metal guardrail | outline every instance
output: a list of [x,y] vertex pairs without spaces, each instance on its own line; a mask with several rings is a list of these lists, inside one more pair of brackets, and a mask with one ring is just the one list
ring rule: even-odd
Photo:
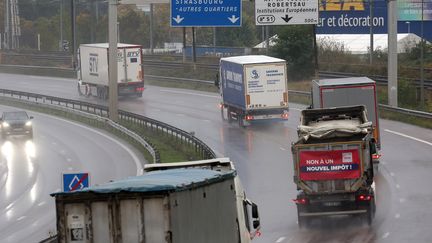
[[[91,118],[97,119],[98,117],[120,131],[136,140],[146,148],[150,149],[150,153],[154,156],[154,162],[160,162],[160,158],[159,154],[152,144],[133,132],[107,119],[109,115],[108,108],[104,106],[87,102],[67,99],[51,96],[5,89],[0,89],[0,96],[7,97],[17,98],[24,101],[42,104],[47,104],[93,115]],[[176,142],[193,146],[202,159],[208,159],[215,158],[216,155],[210,147],[192,134],[170,125],[144,116],[121,110],[119,110],[119,116],[120,120],[132,123],[135,125],[156,131],[162,132],[174,138]]]

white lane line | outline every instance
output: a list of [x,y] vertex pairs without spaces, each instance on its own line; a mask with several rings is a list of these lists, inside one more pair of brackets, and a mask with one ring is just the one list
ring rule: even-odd
[[291,110],[302,111],[304,109],[292,108],[288,108]]
[[400,217],[400,214],[396,214],[395,217],[397,219],[401,218]]
[[432,143],[424,140],[413,137],[402,133],[396,132],[391,130],[385,129],[384,131],[400,136],[410,139],[426,144],[430,146],[432,146]]
[[395,175],[392,171],[390,174],[393,178]]
[[65,159],[69,162],[71,162],[73,160],[70,158]]
[[285,237],[281,237],[275,242],[278,243],[282,242],[287,238]]
[[22,216],[18,218],[17,217],[17,221],[20,221],[24,219],[25,217],[26,219],[26,216]]
[[282,147],[280,147],[281,150],[285,151],[288,150]]
[[215,98],[220,99],[220,96],[210,95],[208,95],[196,93],[181,91],[177,91],[162,89],[159,91],[163,92],[174,93],[181,94],[192,95],[204,97]]
[[205,120],[202,121],[207,122],[212,122],[209,120],[203,119]]
[[45,203],[47,202],[43,201],[41,202],[36,206],[41,206],[47,204]]
[[403,203],[407,200],[404,198],[400,198],[399,201],[401,203]]
[[400,185],[398,184],[396,184],[396,188],[399,189],[400,189]]
[[182,114],[179,113],[175,115],[178,115],[176,116],[184,117],[186,115]]
[[382,236],[383,239],[387,238],[390,234],[391,233],[387,232]]
[[[56,119],[82,128],[92,132],[104,137],[109,140],[115,143],[127,152],[133,159],[136,165],[136,175],[142,175],[143,173],[143,166],[140,160],[136,154],[130,149],[127,146],[113,138],[103,133],[93,129],[77,123],[67,120],[52,116],[41,114],[43,113],[39,113],[37,114],[42,115],[48,117],[52,119]],[[53,142],[52,144],[54,145],[57,143]],[[60,191],[60,189],[57,190]]]

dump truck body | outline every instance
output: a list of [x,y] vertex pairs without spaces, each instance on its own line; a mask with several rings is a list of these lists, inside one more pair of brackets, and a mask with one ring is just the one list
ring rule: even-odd
[[312,217],[351,214],[357,214],[365,216],[371,223],[375,209],[374,198],[374,192],[372,187],[374,175],[372,155],[376,149],[372,134],[373,130],[371,122],[368,123],[364,106],[348,107],[306,110],[302,111],[301,124],[298,131],[299,137],[298,141],[292,145],[292,149],[294,164],[294,180],[298,189],[298,197],[294,200],[297,204],[299,225],[303,226]]

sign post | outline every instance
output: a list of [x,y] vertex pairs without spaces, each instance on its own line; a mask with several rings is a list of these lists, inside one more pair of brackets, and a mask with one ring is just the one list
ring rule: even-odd
[[310,24],[318,24],[318,13],[319,9],[318,4],[318,0],[287,0],[283,1],[277,0],[255,0],[255,15],[256,25],[287,25]]
[[67,174],[63,174],[63,191],[65,192],[69,192],[83,189],[89,187],[89,173],[65,173]]
[[232,0],[228,1],[220,0],[171,0],[171,26],[174,27],[241,27],[241,0]]

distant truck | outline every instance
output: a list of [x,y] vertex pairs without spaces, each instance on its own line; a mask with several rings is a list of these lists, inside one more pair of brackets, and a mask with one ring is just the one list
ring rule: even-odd
[[374,129],[374,136],[378,148],[381,148],[380,130],[379,121],[378,107],[376,82],[366,77],[350,77],[348,78],[340,78],[330,79],[314,80],[312,83],[312,108],[323,108],[347,106],[359,105],[363,105],[366,107],[368,120],[372,122]]
[[221,109],[222,118],[225,119],[225,109],[228,122],[235,120],[242,126],[246,126],[251,124],[251,122],[269,120],[287,120],[289,108],[288,103],[287,71],[285,60],[262,55],[247,55],[222,58],[220,60],[220,71],[215,85],[219,87],[222,98]]
[[375,213],[374,171],[372,155],[377,152],[373,136],[373,125],[367,121],[365,106],[347,107],[302,110],[301,115],[301,124],[298,129],[298,140],[292,146],[294,173],[294,181],[297,185],[298,195],[294,201],[297,205],[299,227],[307,227],[313,218],[326,216],[343,215],[359,215],[370,225],[373,220]]
[[[78,70],[77,74],[78,78],[78,94],[88,96],[92,95],[102,99],[107,99],[109,92],[109,74],[108,67],[109,47],[109,43],[99,43],[95,44],[81,44],[78,51]],[[123,96],[132,96],[141,97],[144,90],[144,83],[142,63],[143,63],[142,46],[138,45],[119,43],[117,55],[118,69],[117,73],[118,75],[118,95]]]
[[98,242],[114,243],[119,242],[182,243],[201,242],[212,243],[231,242],[249,243],[259,231],[260,225],[257,206],[247,199],[231,161],[227,158],[191,162],[147,165],[144,175],[130,178],[92,187],[75,192],[69,192],[55,193],[57,216],[57,238],[59,243]]

